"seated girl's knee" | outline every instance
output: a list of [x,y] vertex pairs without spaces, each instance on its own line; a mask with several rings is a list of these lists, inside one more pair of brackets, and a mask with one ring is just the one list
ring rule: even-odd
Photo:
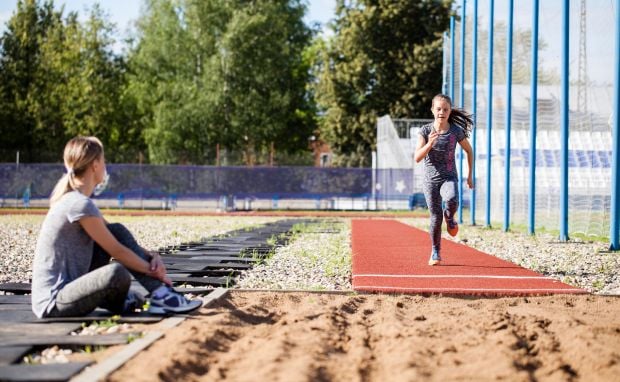
[[120,223],[113,223],[106,225],[108,229],[117,240],[124,245],[129,247],[133,249],[137,245],[136,241],[134,237],[127,227]]
[[120,263],[115,262],[106,266],[111,268],[110,269],[111,274],[110,279],[110,283],[115,286],[128,289],[131,283],[131,275],[129,271]]

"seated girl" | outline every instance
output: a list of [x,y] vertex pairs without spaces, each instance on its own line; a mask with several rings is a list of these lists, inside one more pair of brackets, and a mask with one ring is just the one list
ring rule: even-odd
[[146,250],[140,247],[130,232],[122,224],[108,224],[90,197],[97,187],[106,184],[107,176],[102,142],[94,137],[75,137],[68,142],[64,151],[64,162],[67,172],[58,182],[51,196],[50,207],[38,237],[33,265],[32,296],[32,310],[38,318],[86,315],[99,306],[117,314],[132,311],[144,302],[144,298],[130,291],[131,275],[149,292],[150,302],[149,312],[159,314],[188,312],[201,306],[201,300],[188,300],[173,290],[164,265],[158,253]]

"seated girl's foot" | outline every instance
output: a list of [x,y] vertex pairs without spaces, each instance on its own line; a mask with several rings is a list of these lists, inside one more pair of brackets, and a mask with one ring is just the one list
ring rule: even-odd
[[141,310],[146,302],[145,298],[140,294],[134,291],[129,290],[125,300],[124,308],[123,309],[123,313],[133,313],[137,310]]
[[189,300],[169,287],[160,287],[151,294],[148,312],[154,314],[182,313],[186,313],[202,306],[202,301],[198,299],[194,300]]

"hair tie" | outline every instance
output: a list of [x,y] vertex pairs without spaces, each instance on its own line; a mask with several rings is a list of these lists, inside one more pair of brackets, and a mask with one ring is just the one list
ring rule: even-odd
[[70,176],[75,175],[74,170],[71,168],[67,168],[67,175]]

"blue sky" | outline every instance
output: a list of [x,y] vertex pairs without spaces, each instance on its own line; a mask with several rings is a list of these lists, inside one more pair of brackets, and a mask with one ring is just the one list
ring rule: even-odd
[[[142,0],[56,0],[54,4],[58,7],[64,3],[66,11],[77,11],[81,14],[95,3],[99,3],[104,10],[109,14],[111,20],[117,24],[117,28],[121,35],[125,34],[132,21],[138,17]],[[309,0],[309,11],[306,17],[306,22],[319,22],[323,25],[334,17],[335,0]],[[17,0],[0,0],[0,32],[4,30],[6,22],[11,16],[15,9],[17,4]]]
[[[588,3],[587,39],[588,55],[588,78],[598,83],[608,83],[613,80],[611,75],[610,66],[613,62],[613,30],[615,26],[614,14],[615,16],[614,4],[619,4],[620,0],[598,0]],[[126,36],[131,23],[138,17],[143,0],[54,0],[57,7],[64,3],[66,11],[78,11],[82,16],[86,14],[85,10],[98,2],[109,15],[111,20],[116,23],[119,34],[118,45],[115,49],[121,49],[121,39]],[[548,43],[541,57],[547,65],[557,68],[560,62],[561,34],[561,8],[558,1],[541,2],[541,39]],[[308,0],[309,10],[305,22],[318,22],[324,25],[334,17],[335,0]],[[579,35],[579,2],[571,1],[571,27],[570,36],[571,64],[574,71],[577,58]],[[531,24],[531,2],[527,1],[515,8],[515,28],[529,29]],[[0,0],[0,33],[4,30],[5,24],[16,8],[17,0]],[[498,21],[506,19],[507,9],[504,1],[496,2],[495,16]],[[485,6],[481,6],[480,15],[480,28],[485,29],[487,21],[484,21],[486,14]],[[472,13],[472,2],[468,1],[468,18]],[[329,36],[330,32],[324,29],[324,33]],[[506,33],[500,29],[495,33]]]

